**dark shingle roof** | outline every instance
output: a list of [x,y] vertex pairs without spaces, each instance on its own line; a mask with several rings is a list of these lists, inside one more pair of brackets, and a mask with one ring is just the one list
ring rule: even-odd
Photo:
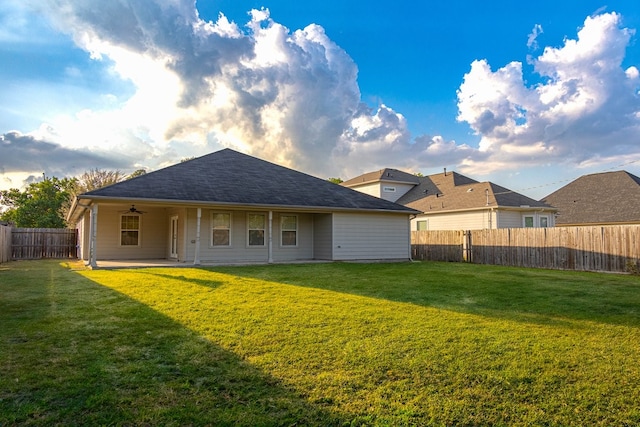
[[575,224],[640,223],[640,178],[625,171],[610,172],[584,175],[545,197],[541,200],[557,207],[559,215],[556,220],[556,225]]
[[268,206],[322,208],[357,210],[370,210],[415,213],[406,207],[355,191],[345,187],[229,149],[225,149],[187,161],[103,188],[85,193],[80,198],[103,198],[187,202],[199,202],[249,206]]
[[399,199],[397,203],[425,212],[442,212],[456,210],[465,210],[486,207],[502,207],[519,208],[524,206],[544,208],[551,208],[547,204],[535,200],[526,196],[490,182],[480,182],[454,172],[447,172],[424,177],[420,177],[420,183]]

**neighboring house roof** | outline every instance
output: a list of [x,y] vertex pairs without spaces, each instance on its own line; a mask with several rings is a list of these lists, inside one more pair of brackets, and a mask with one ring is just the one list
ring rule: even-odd
[[545,197],[541,200],[558,208],[557,225],[576,224],[640,223],[640,178],[625,171],[610,172],[584,175]]
[[369,172],[344,182],[341,185],[349,187],[354,187],[359,185],[382,181],[387,182],[392,182],[413,184],[415,185],[419,183],[418,176],[395,169],[386,168],[378,171]]
[[553,209],[552,207],[521,194],[490,182],[479,182],[455,172],[447,172],[419,178],[420,183],[395,202],[421,211],[425,213],[434,212],[441,212],[476,209],[481,208],[538,208]]
[[401,205],[370,196],[306,174],[228,149],[219,151],[83,194],[77,197],[83,199],[147,200],[156,202],[197,203],[221,204],[253,207],[288,207],[321,209],[417,213]]

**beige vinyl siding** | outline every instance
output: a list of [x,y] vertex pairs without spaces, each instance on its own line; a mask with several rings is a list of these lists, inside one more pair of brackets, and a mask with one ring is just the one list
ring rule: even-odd
[[332,247],[333,223],[333,214],[315,214],[313,224],[313,251],[315,259],[328,260],[333,259]]
[[[264,262],[268,261],[267,245],[258,247],[249,247],[247,243],[247,211],[235,211],[224,209],[202,209],[200,232],[200,259],[202,263],[211,262]],[[211,237],[211,212],[222,212],[231,214],[230,246],[212,246]],[[197,213],[197,209],[187,209],[187,261],[192,262],[195,256]],[[257,211],[252,213],[264,214],[267,220],[268,212]]]
[[[402,196],[415,186],[412,184],[406,184],[394,182],[374,182],[376,183],[367,184],[355,187],[355,186],[349,187],[354,190],[393,202],[397,201]],[[395,191],[385,191],[385,187],[395,188]]]
[[547,216],[549,227],[554,226],[554,214],[551,212],[527,211],[494,209],[485,209],[476,211],[460,212],[448,212],[436,214],[425,215],[421,215],[412,220],[411,230],[417,230],[417,222],[420,221],[428,220],[428,230],[471,230],[505,228],[519,228],[523,227],[523,216],[528,215],[534,217],[534,224],[539,225],[539,216]]
[[362,185],[355,187],[356,186],[349,187],[351,188],[362,193],[370,195],[381,198],[381,187],[379,181],[374,183]]
[[[200,262],[205,263],[246,262],[268,262],[268,244],[269,240],[268,231],[268,211],[240,211],[224,209],[203,209],[201,214],[200,241]],[[272,257],[274,262],[313,259],[313,223],[311,214],[293,213],[286,213],[286,215],[294,215],[298,218],[297,239],[297,245],[293,247],[282,247],[280,237],[280,212],[273,212],[272,229]],[[211,218],[212,212],[229,213],[231,217],[230,246],[213,246],[211,236]],[[265,215],[265,246],[249,246],[247,239],[247,217],[248,213]],[[186,209],[187,226],[186,261],[193,262],[195,256],[197,209]]]
[[164,208],[145,209],[146,213],[141,215],[140,246],[120,246],[120,219],[122,211],[126,210],[128,206],[119,206],[99,205],[98,212],[97,243],[96,254],[98,260],[127,259],[164,259],[166,255],[166,248],[168,240],[166,213]]
[[487,209],[485,210],[466,212],[452,212],[439,214],[421,215],[412,220],[412,230],[417,230],[417,221],[428,219],[428,230],[471,230],[492,228],[496,228],[496,212]]
[[[277,262],[281,261],[304,260],[308,260],[313,259],[313,218],[311,214],[300,214],[290,213],[282,214],[274,211],[273,218],[273,260]],[[281,215],[292,215],[297,217],[297,246],[281,246]]]
[[523,212],[517,211],[501,211],[499,217],[498,228],[521,228],[523,225]]
[[368,214],[334,213],[333,218],[334,222],[333,227],[334,231],[333,260],[340,260],[410,259],[409,241],[410,237],[409,220],[408,215],[396,214]]

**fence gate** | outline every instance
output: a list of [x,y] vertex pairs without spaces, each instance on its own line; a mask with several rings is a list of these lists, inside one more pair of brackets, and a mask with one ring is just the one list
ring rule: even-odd
[[48,258],[77,258],[77,230],[73,229],[33,228],[13,228],[11,232],[12,244],[11,243],[12,255],[12,259],[17,260],[22,260]]

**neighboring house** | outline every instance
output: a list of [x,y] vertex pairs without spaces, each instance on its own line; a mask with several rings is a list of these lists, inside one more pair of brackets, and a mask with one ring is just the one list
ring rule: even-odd
[[362,194],[335,184],[228,149],[224,149],[116,184],[78,195],[67,219],[80,230],[80,256],[94,267],[102,260],[166,259],[189,263],[283,262],[301,260],[410,260],[410,216],[418,212],[404,206]]
[[454,172],[448,172],[422,177],[394,169],[384,169],[368,173],[344,182],[340,185],[421,211],[412,221],[412,230],[462,230],[530,227],[554,227],[556,209],[548,205],[490,182],[480,182]]
[[558,208],[557,226],[602,225],[640,224],[640,178],[625,171],[616,171],[614,172],[600,173],[584,175],[545,197],[541,200]]

